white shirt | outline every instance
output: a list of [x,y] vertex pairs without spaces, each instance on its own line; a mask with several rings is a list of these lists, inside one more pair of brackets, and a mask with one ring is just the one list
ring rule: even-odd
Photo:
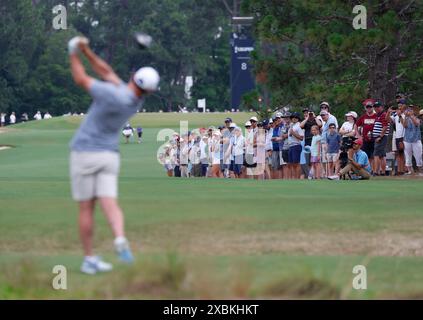
[[[329,113],[328,120],[328,122],[330,118],[332,123],[333,122],[334,122],[336,126],[337,130],[339,126],[338,123],[338,122],[335,116],[334,116]],[[327,122],[323,121],[322,117],[320,115],[315,118],[319,119],[322,123],[323,125]]]
[[253,154],[254,152],[254,137],[257,131],[257,127],[256,129],[252,129],[252,128],[247,132],[245,144],[246,146],[246,154]]
[[235,137],[234,143],[233,146],[233,155],[236,156],[240,156],[244,154],[245,140],[245,139],[241,134],[239,137]]
[[212,147],[213,152],[212,153],[212,164],[217,165],[215,164],[220,164],[221,157],[220,150],[221,150],[220,137],[219,138],[215,139],[217,138],[212,139],[211,145]]
[[35,119],[37,120],[41,120],[42,118],[41,114],[40,113],[36,113],[34,116]]
[[1,116],[0,122],[4,123],[5,121],[5,117],[6,116],[2,115]]
[[208,145],[207,143],[202,140],[204,139],[202,139],[199,144],[200,150],[200,159],[207,159],[208,151]]
[[[300,122],[296,122],[292,127],[292,129],[296,134],[304,137],[304,131],[300,126]],[[290,146],[299,145],[300,145],[302,140],[298,139],[294,136],[293,135],[289,135],[288,139],[289,143]]]
[[44,115],[44,119],[50,119],[53,117],[48,113],[47,113]]
[[[395,124],[394,138],[396,139],[403,138],[405,130],[400,120],[400,117],[397,115],[393,116],[391,116],[391,118]],[[404,119],[405,117],[402,113],[401,117]]]
[[266,150],[272,150],[273,148],[272,139],[271,141],[273,134],[273,128],[270,128],[267,132],[266,136],[265,149]]
[[345,122],[344,122],[340,129],[340,130],[344,130],[346,133],[342,136],[345,137],[346,137],[348,133],[352,132],[354,129],[354,123],[351,123],[347,121]]
[[10,115],[9,121],[10,119],[10,124],[15,124],[16,123],[16,119],[15,115],[11,114],[13,115]]

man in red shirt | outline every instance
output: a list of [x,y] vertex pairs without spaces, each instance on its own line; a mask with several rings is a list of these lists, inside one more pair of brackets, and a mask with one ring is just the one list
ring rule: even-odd
[[373,158],[374,150],[374,145],[375,143],[373,137],[373,133],[372,133],[374,125],[376,118],[376,114],[373,107],[374,103],[374,99],[368,99],[363,102],[365,109],[365,113],[357,120],[356,124],[359,130],[360,135],[363,140],[363,144],[362,149],[367,155],[371,164],[372,170],[374,173],[374,156]]

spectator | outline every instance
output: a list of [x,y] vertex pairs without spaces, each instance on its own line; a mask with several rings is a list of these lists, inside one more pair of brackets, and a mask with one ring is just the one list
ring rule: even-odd
[[242,168],[244,157],[245,138],[243,137],[241,129],[238,127],[234,129],[235,137],[231,148],[234,161],[233,164],[233,171],[236,178],[240,178],[241,176]]
[[189,163],[190,161],[192,167],[190,171],[190,176],[197,177],[201,177],[201,171],[202,173],[201,166],[200,158],[201,154],[200,143],[201,138],[198,136],[194,135],[192,139],[193,144],[192,145],[189,151]]
[[12,112],[9,118],[9,124],[11,125],[16,124],[16,117],[15,112]]
[[188,156],[189,158],[189,136],[188,134],[184,134],[180,140],[180,167],[181,177],[185,178],[189,176],[188,165],[189,161]]
[[265,148],[266,132],[264,128],[263,127],[263,123],[258,123],[258,128],[256,142],[256,157],[257,165],[254,171],[254,175],[256,179],[264,180],[265,178],[265,156],[266,158]]
[[313,171],[313,178],[316,179],[320,179],[321,177],[321,167],[320,163],[321,159],[321,142],[322,138],[320,134],[320,130],[318,126],[316,125],[311,128],[311,132],[313,136],[310,150],[311,148],[311,163]]
[[246,143],[245,141],[246,147],[245,161],[246,159],[247,174],[250,178],[254,178],[255,174],[255,170],[252,169],[257,167],[257,136],[258,130],[257,126],[258,120],[256,117],[251,117],[249,121],[250,121],[251,126],[249,130],[247,130]]
[[52,118],[51,114],[47,111],[44,115],[44,119],[51,119]]
[[319,126],[321,123],[322,133],[322,150],[321,161],[323,166],[324,172],[324,176],[327,177],[329,169],[328,165],[327,152],[328,151],[326,138],[329,128],[330,124],[334,124],[337,129],[338,127],[336,118],[332,115],[329,114],[325,109],[326,108],[322,108],[322,110],[320,113],[320,121],[317,117],[316,120]]
[[299,113],[295,113],[290,116],[292,123],[289,133],[288,131],[289,149],[288,161],[291,166],[291,172],[290,176],[294,179],[300,179],[301,174],[300,157],[302,149],[301,144],[302,139],[303,141],[304,135],[304,130],[300,126],[301,119]]
[[400,119],[404,127],[405,163],[408,170],[407,175],[411,175],[413,171],[412,160],[413,155],[416,161],[417,171],[419,176],[423,176],[422,167],[422,146],[420,126],[421,123],[418,117],[419,114],[417,108],[407,108],[404,114],[404,118]]
[[365,113],[358,119],[356,123],[358,130],[358,136],[362,138],[363,142],[362,150],[366,153],[368,157],[372,167],[372,171],[375,172],[374,161],[374,146],[373,131],[374,125],[376,118],[376,113],[374,110],[374,102],[372,99],[368,99],[363,102],[365,109]]
[[271,140],[272,142],[271,161],[272,175],[272,179],[282,179],[282,170],[281,161],[283,141],[282,136],[282,115],[279,111],[275,114],[275,118],[273,132]]
[[290,113],[285,113],[282,117],[282,130],[281,128],[282,133],[281,138],[282,136],[282,157],[281,161],[282,167],[282,178],[287,179],[291,179],[290,172],[291,174],[291,165],[288,163],[289,159],[289,149],[290,145],[288,137],[288,133],[291,126]]
[[391,122],[393,126],[393,144],[395,147],[393,149],[395,153],[395,157],[397,165],[397,170],[396,175],[403,175],[405,172],[405,167],[404,144],[404,131],[405,133],[404,127],[401,121],[401,118],[404,118],[403,112],[405,109],[403,105],[398,108],[389,108],[387,114],[387,121]]
[[179,136],[177,136],[174,138],[175,144],[173,150],[173,159],[172,157],[174,164],[174,177],[181,177],[180,164],[180,150],[181,152],[180,145],[180,140]]
[[328,113],[328,117],[325,121],[321,116],[321,115],[316,117],[317,125],[321,128],[324,124],[324,123],[328,121],[331,123],[335,123],[337,130],[338,128],[338,122],[335,116],[331,115],[330,112],[330,106],[328,102],[322,102],[320,105],[320,112],[325,111]]
[[266,159],[265,166],[266,178],[268,179],[272,179],[271,167],[272,161],[272,154],[273,144],[272,140],[274,127],[273,129],[273,121],[274,120],[270,119],[264,121],[264,127],[266,131],[265,144]]
[[172,159],[171,153],[172,149],[171,146],[167,145],[165,147],[165,151],[162,159],[161,160],[167,173],[168,177],[172,177],[173,175],[174,167],[172,163],[173,162]]
[[42,116],[40,111],[36,111],[38,112],[34,115],[34,119],[37,120],[42,120]]
[[353,174],[352,178],[366,180],[370,179],[371,175],[371,167],[368,159],[367,154],[360,149],[363,143],[362,139],[358,139],[353,142],[353,148],[348,151],[348,163],[337,175],[328,177],[331,180],[338,180],[342,177],[350,176],[350,172]]
[[211,142],[211,149],[212,163],[212,167],[211,171],[212,177],[216,178],[221,177],[221,167],[220,169],[221,163],[221,135],[220,131],[217,130],[213,132]]
[[385,175],[386,167],[386,148],[388,139],[389,131],[389,127],[388,123],[386,119],[386,114],[384,111],[384,105],[380,102],[375,102],[374,106],[376,113],[376,118],[374,123],[373,132],[373,137],[375,141],[374,153],[375,169],[374,175]]
[[[304,116],[304,120],[300,123],[301,128],[304,129],[304,134],[305,146],[311,146],[313,135],[311,132],[311,128],[316,125],[319,125],[316,121],[316,117],[314,112],[309,110],[310,109],[305,108],[303,111]],[[319,124],[322,124],[321,120]],[[320,131],[320,126],[318,126]]]
[[2,112],[0,114],[0,127],[4,127],[6,123],[6,114]]
[[200,150],[200,154],[201,172],[201,176],[203,177],[207,177],[208,168],[209,164],[208,145],[208,135],[206,134],[204,134],[199,144]]
[[349,111],[345,116],[346,118],[346,122],[344,122],[339,131],[340,135],[342,135],[342,137],[356,137],[357,135],[357,127],[356,125],[357,115],[358,114],[353,111]]
[[[303,130],[304,128],[304,136],[305,134],[304,142],[304,146],[311,146],[311,144],[313,136],[311,132],[311,128],[316,125],[319,127],[320,132],[320,128],[316,120],[316,117],[314,113],[307,108],[305,108],[304,110],[303,108],[304,119],[301,123],[300,125]],[[304,173],[307,178],[309,176],[310,166],[310,153],[306,152],[307,153],[304,153],[306,163],[305,164],[304,169],[305,167],[305,171]],[[319,121],[320,125],[322,124],[321,120],[320,122]]]
[[25,123],[25,122],[29,121],[29,118],[27,113],[26,112],[22,114],[21,117],[21,122]]
[[341,142],[341,138],[340,134],[336,131],[336,127],[334,123],[329,125],[329,132],[327,132],[323,138],[326,142],[327,146],[327,154],[326,154],[328,165],[328,171],[327,176],[334,175],[334,173],[339,171],[339,167],[338,163],[340,147]]

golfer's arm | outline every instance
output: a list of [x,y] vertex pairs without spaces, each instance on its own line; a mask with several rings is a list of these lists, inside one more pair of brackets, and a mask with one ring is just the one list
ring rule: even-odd
[[88,91],[92,84],[94,79],[89,76],[88,76],[82,63],[77,53],[70,55],[71,72],[75,83],[79,86],[83,88]]
[[121,80],[116,74],[113,70],[110,65],[109,65],[89,48],[87,47],[82,51],[85,56],[86,56],[92,67],[95,73],[97,73],[100,77],[106,81],[116,84],[122,83],[121,82]]

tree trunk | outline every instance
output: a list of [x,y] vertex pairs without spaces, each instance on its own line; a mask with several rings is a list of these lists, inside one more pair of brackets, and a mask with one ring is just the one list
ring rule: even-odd
[[385,104],[390,104],[394,102],[398,87],[398,77],[397,73],[399,60],[399,51],[397,47],[392,47],[385,50],[380,50],[377,48],[371,50],[369,62],[370,66],[369,73],[369,93],[371,97],[376,99]]

